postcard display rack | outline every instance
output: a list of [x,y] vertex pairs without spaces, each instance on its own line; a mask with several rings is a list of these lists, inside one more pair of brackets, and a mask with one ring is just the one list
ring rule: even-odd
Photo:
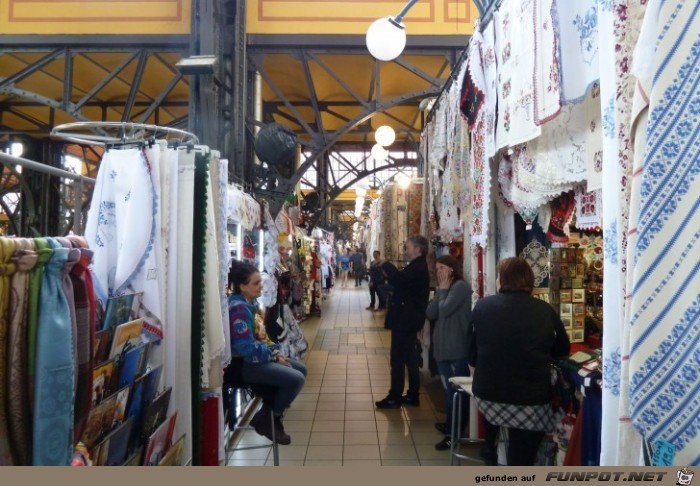
[[[148,465],[203,464],[206,444],[221,438],[208,437],[204,425],[218,419],[218,409],[204,406],[221,400],[221,370],[230,357],[230,344],[223,325],[227,322],[226,273],[218,262],[228,260],[230,252],[226,232],[226,204],[227,162],[209,147],[198,145],[195,135],[179,130],[136,123],[70,123],[53,129],[52,136],[75,143],[105,146],[84,236],[94,253],[91,269],[97,288],[105,289],[102,301],[107,303],[107,320],[97,320],[91,403],[82,443],[76,449],[75,464]],[[110,306],[120,309],[110,314]]]
[[549,292],[550,302],[558,312],[571,341],[575,343],[585,342],[584,334],[586,313],[586,291],[585,287],[586,263],[584,256],[584,250],[580,248],[563,247],[563,248],[550,248],[550,267]]

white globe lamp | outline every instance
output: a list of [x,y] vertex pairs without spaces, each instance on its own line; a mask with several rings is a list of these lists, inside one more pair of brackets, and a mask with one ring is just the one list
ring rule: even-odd
[[406,44],[406,31],[403,23],[390,17],[386,17],[377,20],[372,23],[369,28],[366,35],[366,41],[367,47],[372,56],[381,61],[390,61],[400,56],[404,49]]
[[387,159],[389,152],[383,147],[377,143],[373,146],[371,150],[371,154],[374,159],[378,161],[382,161]]
[[394,129],[387,125],[385,125],[378,128],[375,133],[375,141],[383,147],[387,147],[394,143],[396,136]]

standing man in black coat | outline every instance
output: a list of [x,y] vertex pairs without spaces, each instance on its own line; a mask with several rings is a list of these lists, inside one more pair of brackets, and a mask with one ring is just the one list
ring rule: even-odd
[[[398,408],[403,404],[419,406],[419,391],[420,383],[418,357],[416,350],[417,333],[421,330],[425,321],[425,313],[429,299],[429,274],[426,257],[428,249],[428,241],[424,236],[417,235],[409,238],[404,245],[405,258],[410,262],[401,272],[390,262],[382,263],[382,270],[387,277],[388,282],[394,289],[388,309],[384,326],[392,331],[390,356],[391,372],[391,387],[387,397],[375,403],[378,408]],[[403,397],[405,369],[408,369],[408,378],[409,384],[407,392]]]

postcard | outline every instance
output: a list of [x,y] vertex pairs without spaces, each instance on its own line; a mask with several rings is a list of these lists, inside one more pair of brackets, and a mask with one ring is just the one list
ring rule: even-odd
[[126,414],[128,401],[131,389],[131,385],[127,385],[115,393],[116,399],[116,405],[114,413],[113,422],[113,426],[123,423],[126,418]]
[[125,349],[128,350],[142,343],[141,333],[143,326],[143,319],[138,319],[133,321],[120,325],[115,328],[113,341],[109,357],[111,359],[121,355]]
[[108,299],[102,323],[101,329],[107,329],[114,328],[120,325],[134,320],[140,304],[142,293],[131,293]]
[[186,436],[184,433],[168,450],[163,458],[158,465],[161,466],[183,466],[183,457],[185,441]]
[[572,301],[575,303],[584,303],[585,301],[585,289],[580,289],[574,288],[572,294]]
[[86,423],[81,440],[85,445],[89,450],[108,433],[112,426],[116,405],[116,393],[106,399],[91,410]]
[[572,290],[568,289],[564,290],[560,290],[560,302],[563,303],[571,303],[572,301]]
[[113,329],[107,329],[100,331],[96,332],[95,337],[95,345],[93,351],[93,362],[98,363],[102,362],[108,359],[108,354],[111,347]]
[[124,353],[121,358],[119,365],[119,377],[118,386],[121,387],[132,384],[137,376],[141,374],[147,354],[148,345],[145,343],[143,344],[139,344]]
[[133,418],[129,418],[109,434],[104,440],[107,444],[106,455],[104,447],[101,452],[104,458],[103,465],[110,466],[120,466],[127,458],[129,439],[133,425]]
[[577,316],[581,316],[585,315],[586,306],[582,303],[577,303],[573,304],[573,315]]
[[152,402],[146,409],[142,432],[142,438],[145,442],[150,436],[162,423],[167,417],[172,389],[170,386],[161,394],[154,398]]
[[144,461],[144,466],[155,466],[159,464],[172,444],[172,439],[177,416],[177,411],[170,418],[163,422],[149,438]]
[[560,314],[562,317],[567,316],[571,317],[573,315],[572,310],[572,304],[570,303],[561,303],[560,306]]
[[98,365],[93,370],[92,406],[94,407],[111,394],[111,389],[112,377],[114,369],[114,361],[111,360]]

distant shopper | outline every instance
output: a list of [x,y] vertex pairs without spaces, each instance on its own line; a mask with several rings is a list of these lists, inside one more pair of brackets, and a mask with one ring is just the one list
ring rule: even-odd
[[473,392],[478,408],[486,419],[486,442],[481,454],[488,464],[495,465],[497,457],[495,443],[499,427],[508,427],[507,464],[517,466],[533,465],[539,445],[546,432],[551,432],[555,426],[551,404],[552,392],[550,365],[554,359],[568,354],[570,347],[569,339],[561,320],[550,304],[531,296],[534,285],[534,273],[524,259],[513,257],[500,261],[497,267],[497,294],[478,301],[471,314],[469,363],[473,368]]
[[307,369],[303,364],[280,353],[279,347],[268,340],[261,319],[259,325],[256,321],[257,309],[256,300],[262,293],[262,282],[260,274],[254,266],[242,262],[234,261],[229,276],[229,283],[233,288],[233,293],[229,298],[229,321],[232,345],[232,354],[243,358],[242,376],[246,383],[266,385],[275,389],[274,401],[271,406],[265,403],[260,410],[250,421],[257,433],[272,440],[272,425],[269,420],[270,407],[274,413],[274,429],[276,441],[280,444],[289,444],[292,440],[283,428],[282,415],[304,386]]
[[[387,303],[388,309],[385,324],[391,331],[390,363],[391,367],[391,387],[387,397],[375,403],[378,408],[398,408],[403,404],[418,406],[420,381],[418,361],[419,357],[416,350],[417,333],[422,329],[425,321],[425,313],[429,298],[429,275],[426,258],[428,247],[428,241],[425,237],[418,235],[409,238],[404,245],[404,252],[408,264],[401,272],[390,262],[383,263],[381,267],[393,289],[391,301]],[[403,396],[404,384],[406,369],[408,373],[408,392]]]
[[[457,376],[469,376],[468,359],[468,332],[471,313],[471,287],[463,280],[461,266],[455,258],[448,254],[437,259],[436,265],[437,287],[434,299],[429,304],[426,311],[427,319],[436,322],[432,338],[433,352],[445,392],[445,404],[447,423],[436,423],[436,428],[446,436],[434,447],[439,450],[445,450],[451,448],[450,437],[454,390],[448,379]],[[464,429],[468,424],[469,408],[467,403],[462,408],[461,423]]]
[[351,256],[351,264],[353,273],[355,280],[355,287],[360,287],[365,273],[365,259],[363,254],[358,247]]
[[381,268],[382,260],[380,251],[376,250],[373,253],[373,260],[370,265],[369,274],[369,284],[368,282],[370,297],[370,303],[366,310],[375,310],[375,301],[377,305],[376,310],[383,310],[385,307],[385,302],[384,297],[379,287],[384,285],[385,278]]
[[350,271],[351,260],[350,255],[350,250],[348,247],[345,254],[339,257],[340,270],[341,286],[342,288],[346,288],[347,286],[348,275]]

